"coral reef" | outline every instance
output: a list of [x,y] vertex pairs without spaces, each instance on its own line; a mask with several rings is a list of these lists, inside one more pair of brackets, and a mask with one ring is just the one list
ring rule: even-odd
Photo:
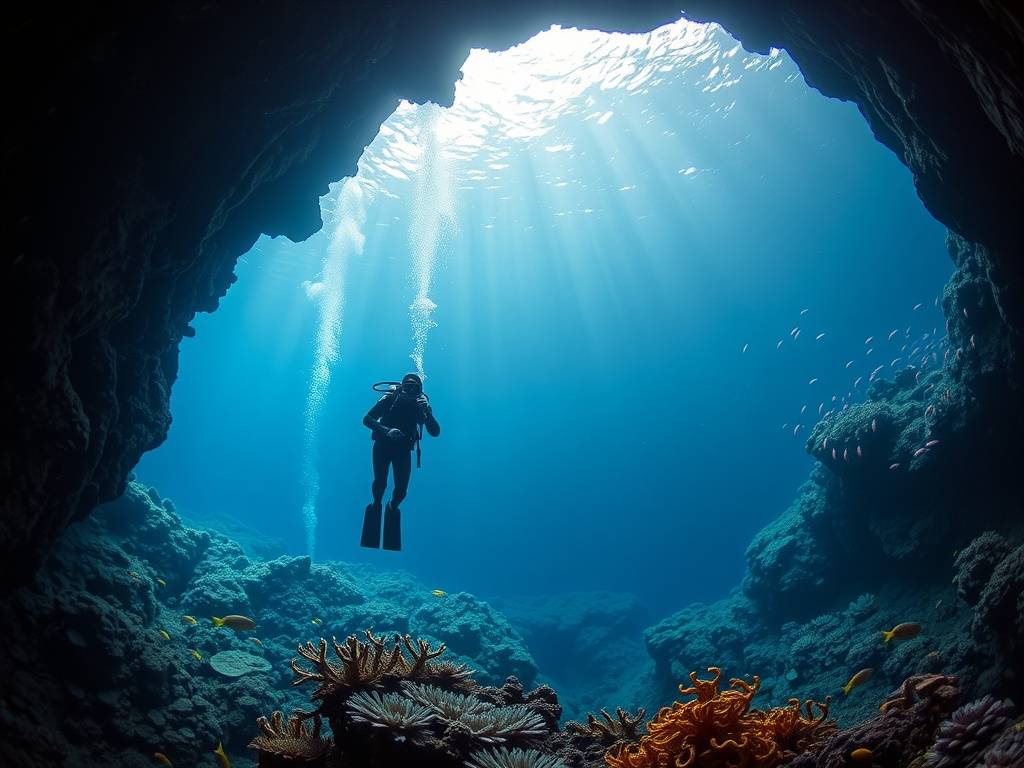
[[[316,616],[324,631],[343,636],[369,624],[393,632],[434,622],[420,637],[447,634],[445,620],[454,620],[453,636],[468,639],[467,625],[479,628],[477,657],[445,651],[452,658],[432,660],[424,682],[459,691],[471,686],[470,663],[481,681],[499,685],[514,667],[533,678],[537,669],[519,636],[497,612],[471,595],[456,595],[453,609],[439,612],[429,588],[404,574],[368,571],[339,563],[317,565],[302,557],[283,557],[264,562],[251,560],[238,544],[218,533],[185,527],[176,511],[144,485],[131,482],[124,496],[68,530],[32,583],[0,600],[0,666],[11,672],[0,677],[0,765],[144,766],[154,751],[165,753],[176,765],[200,764],[221,740],[235,765],[244,767],[254,719],[262,713],[303,709],[305,696],[289,686],[288,662]],[[240,612],[256,620],[256,630],[238,633],[212,627],[209,616]],[[408,648],[403,645],[404,659],[415,665]],[[439,643],[430,639],[428,656]]]
[[591,738],[607,747],[611,747],[621,741],[636,742],[640,737],[640,730],[643,725],[646,712],[643,708],[632,716],[621,708],[617,708],[614,720],[606,710],[600,709],[601,720],[592,714],[588,714],[586,724],[582,724],[572,721],[566,723],[565,730],[571,734]]
[[1013,704],[1007,700],[1001,701],[988,695],[957,709],[940,725],[937,738],[924,763],[925,768],[959,768],[973,765],[978,757],[1004,729],[1013,712]]
[[756,675],[750,683],[737,678],[731,680],[729,690],[719,691],[721,669],[710,666],[711,680],[705,680],[690,672],[691,687],[679,686],[680,694],[697,696],[695,700],[663,708],[647,726],[648,733],[636,745],[626,744],[612,749],[605,757],[609,768],[659,768],[668,764],[683,768],[698,766],[709,768],[743,765],[774,766],[811,748],[831,734],[835,727],[827,718],[829,701],[821,704],[808,700],[802,710],[799,700],[792,699],[787,707],[764,711],[751,709],[751,703],[761,683]]
[[258,750],[261,755],[261,765],[271,767],[301,764],[311,766],[322,762],[326,757],[333,744],[333,739],[321,736],[321,717],[297,710],[285,723],[282,712],[276,710],[270,718],[259,717],[256,724],[262,733],[250,742],[249,747]]
[[533,750],[499,748],[475,753],[466,764],[466,768],[565,768],[556,756],[549,755]]

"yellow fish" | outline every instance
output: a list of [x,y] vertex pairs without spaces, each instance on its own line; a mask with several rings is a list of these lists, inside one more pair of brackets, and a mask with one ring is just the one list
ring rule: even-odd
[[157,578],[156,580],[159,586],[164,587],[166,587],[166,581],[160,578]]
[[431,591],[432,595],[436,597],[444,597],[448,594],[444,591],[439,589],[435,589]]
[[220,768],[231,768],[231,762],[224,750],[222,743],[219,740],[217,748],[213,751],[218,761]]
[[202,656],[202,655],[198,650],[194,649],[190,649],[191,654],[193,655],[195,659],[201,661],[203,657]]
[[168,641],[172,638],[171,637],[167,631],[160,628],[159,632],[163,639]]
[[162,765],[172,768],[173,765],[170,759],[163,753],[159,752],[153,753],[153,757],[156,761]]
[[318,626],[322,624],[322,620],[314,616],[311,620],[311,623]]
[[873,751],[865,747],[861,747],[853,750],[850,754],[851,759],[857,762],[864,762],[872,760],[873,756]]
[[262,646],[262,643],[260,639],[255,637],[250,637],[249,640],[257,644],[258,645]]
[[855,688],[867,682],[871,677],[873,673],[873,668],[864,668],[854,674],[843,688],[844,695],[848,695]]
[[901,640],[912,639],[920,633],[922,626],[920,623],[912,622],[907,622],[896,625],[892,630],[882,632],[884,642],[889,643],[892,639]]
[[195,617],[190,615],[182,615],[182,621],[188,624],[192,625],[196,625],[197,621]]
[[141,580],[141,578],[137,571],[131,570],[127,572],[129,573],[128,574],[132,579],[137,581]]
[[256,628],[256,622],[252,619],[248,617],[240,615],[229,615],[222,617],[211,617],[213,627],[220,627],[225,626],[234,630],[251,630]]

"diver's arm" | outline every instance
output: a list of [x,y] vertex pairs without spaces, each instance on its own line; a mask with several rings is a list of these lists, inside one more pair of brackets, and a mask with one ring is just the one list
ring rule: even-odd
[[433,415],[432,408],[427,402],[421,402],[421,421],[426,427],[428,434],[433,437],[438,437],[440,433],[440,426],[436,419]]
[[372,431],[386,436],[389,432],[389,428],[381,423],[379,420],[384,414],[387,401],[390,395],[386,393],[367,413],[364,417],[363,424]]

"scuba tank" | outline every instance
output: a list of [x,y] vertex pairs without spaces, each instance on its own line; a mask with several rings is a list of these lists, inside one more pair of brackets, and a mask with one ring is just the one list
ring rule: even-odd
[[[398,394],[401,388],[401,382],[389,381],[383,381],[372,384],[373,391],[385,394]],[[422,438],[422,425],[417,423],[414,441],[416,456],[416,467],[421,469],[421,450],[420,445]],[[429,397],[421,390],[421,394],[429,403]],[[392,409],[397,401],[397,396],[391,405]]]

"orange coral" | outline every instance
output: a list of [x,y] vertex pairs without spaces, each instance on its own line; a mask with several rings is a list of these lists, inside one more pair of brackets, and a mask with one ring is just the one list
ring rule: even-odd
[[836,725],[827,720],[829,699],[823,704],[807,701],[805,716],[798,700],[791,699],[788,706],[765,710],[750,710],[750,705],[760,686],[760,678],[755,675],[750,683],[740,679],[730,679],[730,690],[719,692],[720,668],[710,667],[713,679],[701,680],[694,671],[689,675],[694,687],[678,686],[683,695],[696,695],[696,700],[675,703],[662,709],[647,727],[648,733],[636,744],[620,745],[606,753],[605,762],[611,768],[687,768],[698,765],[702,768],[739,768],[746,767],[771,768],[783,760],[805,750],[833,731]]

